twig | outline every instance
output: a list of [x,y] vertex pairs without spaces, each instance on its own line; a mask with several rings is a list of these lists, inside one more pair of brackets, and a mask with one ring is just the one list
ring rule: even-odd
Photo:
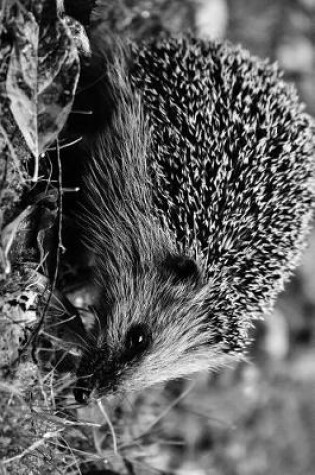
[[114,428],[102,403],[101,399],[97,399],[97,404],[104,417],[109,428],[112,436],[113,444],[113,450],[116,456],[117,454],[118,456],[118,451],[117,438],[115,433]]

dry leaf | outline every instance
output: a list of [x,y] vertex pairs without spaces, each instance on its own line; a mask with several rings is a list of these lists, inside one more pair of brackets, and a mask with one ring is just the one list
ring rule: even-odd
[[66,120],[71,108],[79,75],[79,56],[69,28],[64,20],[58,17],[53,21],[43,25],[38,25],[33,15],[21,9],[15,18],[12,27],[14,34],[15,40],[11,54],[6,81],[6,88],[10,103],[10,107],[15,120],[32,154],[36,159],[56,138]]

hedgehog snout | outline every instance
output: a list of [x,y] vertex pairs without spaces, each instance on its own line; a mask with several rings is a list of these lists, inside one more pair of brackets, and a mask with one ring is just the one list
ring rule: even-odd
[[101,374],[103,377],[103,369],[104,363],[107,359],[107,355],[104,354],[104,350],[95,349],[94,352],[90,350],[82,356],[80,364],[76,372],[77,379],[76,384],[73,391],[74,396],[76,400],[79,404],[88,404],[92,393],[96,387]]

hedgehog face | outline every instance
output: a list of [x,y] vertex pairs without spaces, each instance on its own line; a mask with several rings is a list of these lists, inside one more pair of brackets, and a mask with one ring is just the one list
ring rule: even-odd
[[118,383],[122,373],[131,365],[138,361],[150,348],[152,337],[150,329],[148,325],[138,323],[130,327],[120,345],[120,351],[116,351],[113,355],[103,343],[98,350],[88,352],[82,359],[80,367],[78,371],[78,379],[74,393],[76,400],[80,403],[87,403],[91,392],[96,389],[98,393],[103,394],[117,392],[119,384]]
[[[82,404],[92,391],[97,396],[108,395],[140,390],[160,382],[181,377],[202,370],[221,367],[236,359],[234,349],[229,346],[230,342],[220,336],[224,326],[232,325],[233,319],[227,322],[209,301],[221,300],[223,293],[216,287],[204,282],[201,271],[195,261],[185,256],[177,255],[169,255],[157,266],[152,266],[144,274],[138,275],[120,295],[106,316],[106,327],[99,331],[92,349],[83,356],[77,375],[78,379],[75,394],[76,400]],[[100,320],[104,321],[104,311],[101,307],[97,310]],[[221,317],[223,323],[218,325]],[[226,334],[232,335],[231,331]]]

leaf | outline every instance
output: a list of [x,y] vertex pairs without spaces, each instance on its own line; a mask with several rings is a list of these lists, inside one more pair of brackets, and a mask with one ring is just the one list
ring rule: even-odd
[[24,12],[22,17],[21,13],[15,20],[15,42],[12,49],[7,73],[6,88],[8,97],[10,101],[10,107],[16,122],[25,139],[27,144],[34,156],[38,156],[37,137],[37,102],[36,98],[37,92],[37,44],[39,33],[39,26],[32,15]]
[[11,54],[6,81],[6,88],[11,110],[15,120],[32,154],[36,158],[54,141],[61,130],[71,109],[78,80],[80,67],[79,56],[69,28],[63,20],[57,17],[53,20],[39,25],[32,14],[24,10],[20,9],[12,22],[12,28],[15,40]]
[[55,139],[64,125],[72,106],[75,92],[78,81],[80,68],[79,56],[70,32],[64,21],[60,20],[54,25],[48,24],[42,32],[39,50],[39,88],[38,95],[39,99],[38,116],[39,148],[39,154]]

